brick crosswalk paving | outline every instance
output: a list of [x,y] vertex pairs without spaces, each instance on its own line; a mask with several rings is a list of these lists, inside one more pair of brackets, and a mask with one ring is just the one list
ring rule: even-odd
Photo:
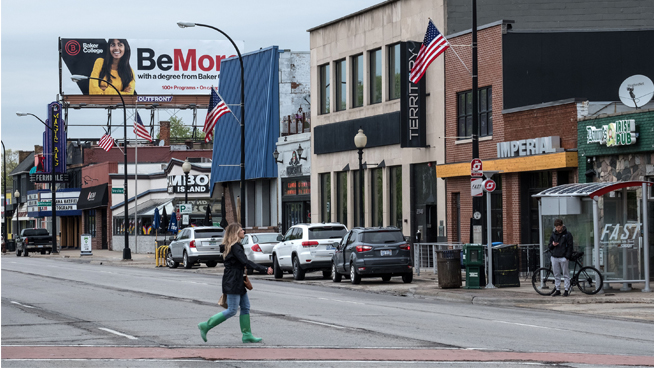
[[290,348],[268,347],[219,348],[116,347],[89,346],[2,346],[2,360],[29,359],[56,360],[79,359],[159,359],[175,360],[180,359],[201,359],[213,361],[227,360],[274,361],[381,361],[454,362],[538,362],[579,364],[637,366],[654,366],[654,357],[650,356],[605,355],[601,354],[529,352],[508,352],[460,349],[395,349],[391,348],[377,349]]

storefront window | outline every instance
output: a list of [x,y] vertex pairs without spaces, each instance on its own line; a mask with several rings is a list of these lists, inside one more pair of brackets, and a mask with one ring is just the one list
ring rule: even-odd
[[383,226],[383,169],[380,168],[371,170],[371,188],[372,192],[371,194],[372,216],[372,226]]
[[320,174],[321,188],[321,220],[324,222],[331,222],[331,173]]
[[402,217],[402,167],[400,166],[390,167],[390,186],[389,190],[390,196],[390,225],[401,229],[403,228]]
[[337,221],[342,224],[347,224],[347,172],[339,172],[337,175]]
[[96,217],[95,219],[96,211],[94,210],[89,210],[85,212],[87,213],[85,222],[86,224],[86,229],[85,229],[87,234],[91,234],[92,238],[96,236]]

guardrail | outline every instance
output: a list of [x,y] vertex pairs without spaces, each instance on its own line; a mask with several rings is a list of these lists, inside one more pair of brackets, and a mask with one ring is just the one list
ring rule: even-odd
[[155,267],[163,267],[167,265],[166,262],[167,255],[169,251],[169,246],[167,245],[163,245],[158,247],[157,246],[155,253],[155,263],[156,263]]
[[462,243],[414,243],[414,269],[417,276],[420,276],[421,267],[427,269],[432,268],[435,275],[437,272],[436,251],[443,250],[462,249],[463,245]]

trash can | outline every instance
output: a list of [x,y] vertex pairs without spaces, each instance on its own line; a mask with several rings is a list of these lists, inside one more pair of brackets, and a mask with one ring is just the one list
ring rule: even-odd
[[460,262],[460,251],[457,249],[453,250],[442,250],[436,251],[437,257],[438,282],[440,288],[458,288],[462,286]]
[[465,244],[463,248],[463,264],[465,265],[466,273],[466,289],[478,289],[485,286],[485,269],[484,264],[485,254],[485,250],[483,246],[479,244]]
[[11,240],[7,240],[6,243],[7,251],[10,252],[15,252],[16,248],[16,244],[14,240],[13,239]]
[[519,251],[517,245],[505,244],[493,247],[493,285],[497,287],[520,287],[519,274]]

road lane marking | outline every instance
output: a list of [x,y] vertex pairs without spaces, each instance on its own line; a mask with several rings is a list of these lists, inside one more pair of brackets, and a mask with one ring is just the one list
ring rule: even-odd
[[306,320],[298,320],[301,322],[311,323],[314,324],[319,325],[336,328],[339,329],[345,329],[345,327],[335,325],[331,324],[324,323],[312,321]]
[[20,302],[12,301],[10,302],[14,304],[15,304],[28,308],[35,309],[36,307],[24,304],[18,303]]
[[137,338],[133,336],[121,333],[117,331],[106,328],[102,328],[102,327],[98,329],[105,331],[121,336],[125,337],[132,340],[135,340],[139,338]]
[[349,301],[335,299],[321,298],[317,298],[320,300],[332,301],[346,303],[356,304],[365,305],[365,303],[364,303]]
[[536,328],[546,329],[562,331],[567,331],[567,330],[549,327],[534,325],[526,324],[511,322],[497,320],[493,320],[493,322],[508,324],[516,325],[520,326]]

